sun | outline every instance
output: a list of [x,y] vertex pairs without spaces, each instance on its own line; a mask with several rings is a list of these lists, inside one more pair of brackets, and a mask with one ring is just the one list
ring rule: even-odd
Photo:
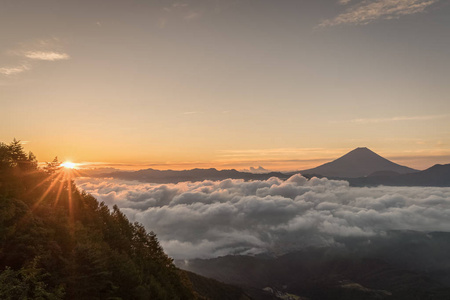
[[66,161],[62,163],[61,166],[68,169],[74,169],[76,168],[76,164],[72,162],[68,161]]

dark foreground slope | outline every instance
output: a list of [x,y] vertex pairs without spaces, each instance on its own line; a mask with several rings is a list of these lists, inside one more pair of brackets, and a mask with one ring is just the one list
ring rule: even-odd
[[361,147],[353,150],[341,157],[331,162],[319,166],[315,168],[301,171],[302,174],[310,174],[319,175],[327,177],[354,178],[367,176],[378,171],[389,171],[403,174],[416,172],[418,171],[411,168],[399,165],[384,158],[367,148]]
[[[192,284],[193,289],[200,295],[201,299],[222,300],[249,300],[253,299],[264,300],[265,293],[258,291],[256,293],[256,297],[254,298],[250,297],[248,292],[247,294],[242,288],[235,286],[223,283],[214,279],[209,278],[201,276],[191,272],[185,272],[189,279]],[[270,297],[266,300],[271,300],[274,298]]]
[[[112,210],[89,195],[78,191],[71,180],[72,173],[61,169],[56,161],[43,170],[38,168],[35,158],[32,154],[26,155],[18,141],[7,145],[0,143],[0,299],[210,299],[194,291],[187,275],[175,267],[171,259],[163,252],[153,232],[148,233],[140,224],[131,224],[116,206]],[[206,279],[196,286],[200,289],[207,289],[211,282]],[[236,288],[230,288],[236,296],[243,292]]]
[[50,164],[45,171],[38,169],[34,156],[25,154],[17,141],[9,145],[0,144],[0,299],[7,299],[154,299],[196,299],[188,281],[173,264],[171,259],[164,253],[153,233],[147,233],[141,225],[130,223],[117,207],[112,210],[89,195],[79,192],[70,179],[71,173],[60,169],[57,163]]

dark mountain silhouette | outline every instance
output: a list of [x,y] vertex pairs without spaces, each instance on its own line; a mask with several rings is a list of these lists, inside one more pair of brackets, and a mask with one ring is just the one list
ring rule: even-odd
[[271,177],[277,177],[282,179],[286,179],[290,176],[279,172],[273,172],[262,174],[257,174],[246,172],[241,172],[233,169],[229,170],[219,170],[212,168],[208,169],[196,169],[179,171],[169,170],[164,170],[146,169],[132,172],[128,171],[120,171],[104,174],[98,174],[93,177],[110,177],[127,180],[136,180],[144,182],[159,183],[175,183],[187,181],[220,180],[231,179],[258,180],[265,180]]
[[367,176],[368,177],[373,177],[390,176],[396,176],[400,175],[400,173],[393,171],[377,171]]
[[435,186],[439,187],[450,186],[450,164],[441,165],[437,164],[423,171],[407,174],[400,174],[383,172],[381,173],[375,173],[368,177],[354,178],[347,179],[352,186],[374,186],[378,185],[401,186]]
[[120,169],[109,167],[102,168],[104,167],[100,168],[83,169],[79,170],[79,175],[82,176],[89,177],[93,177],[100,174],[104,175],[107,174],[119,171],[123,171]]
[[367,176],[375,172],[382,171],[387,171],[396,172],[402,174],[417,172],[417,170],[394,163],[380,156],[366,147],[361,147],[353,150],[341,157],[331,162],[319,166],[315,168],[299,171],[303,174],[308,174],[321,175],[327,177],[350,178],[354,178]]

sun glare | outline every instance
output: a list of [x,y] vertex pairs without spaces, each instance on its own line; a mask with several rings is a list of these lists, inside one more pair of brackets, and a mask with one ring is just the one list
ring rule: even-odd
[[72,162],[68,161],[64,162],[60,165],[63,166],[65,168],[70,169],[74,169],[76,166],[76,164]]

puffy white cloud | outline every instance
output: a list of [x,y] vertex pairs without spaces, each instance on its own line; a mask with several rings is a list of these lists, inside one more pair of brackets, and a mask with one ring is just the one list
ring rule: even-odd
[[356,237],[367,237],[383,234],[389,230],[450,231],[450,188],[414,187],[392,187],[358,188],[350,187],[346,181],[338,181],[314,178],[309,180],[299,175],[295,175],[284,181],[274,177],[263,181],[248,181],[227,179],[222,181],[184,182],[176,184],[153,184],[106,179],[81,178],[77,180],[78,186],[112,207],[115,203],[133,221],[141,222],[147,229],[156,232],[161,243],[167,253],[177,259],[205,258],[231,254],[254,254],[268,251],[277,253],[286,252],[308,246],[336,245],[339,238]]

